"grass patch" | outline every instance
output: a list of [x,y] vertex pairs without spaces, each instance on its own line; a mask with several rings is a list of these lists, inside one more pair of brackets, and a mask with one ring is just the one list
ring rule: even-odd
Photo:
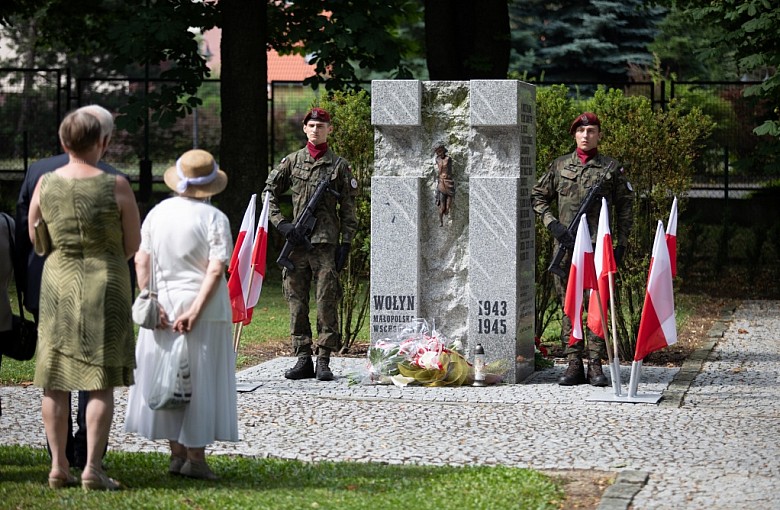
[[373,510],[411,508],[417,510],[449,508],[476,509],[560,509],[563,493],[560,483],[545,475],[532,470],[506,467],[401,466],[363,463],[308,463],[275,459],[217,456],[209,457],[209,463],[222,480],[215,482],[205,482],[167,475],[168,456],[160,453],[136,453],[108,452],[105,461],[111,476],[126,484],[129,490],[109,493],[101,492],[84,493],[80,487],[60,490],[50,490],[46,483],[50,463],[46,450],[15,446],[0,446],[0,495],[4,508],[49,509],[53,508],[172,509],[188,508],[209,509],[368,509]]

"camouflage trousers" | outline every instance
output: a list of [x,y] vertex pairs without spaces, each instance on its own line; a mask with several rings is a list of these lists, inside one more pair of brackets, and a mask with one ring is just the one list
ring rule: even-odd
[[[567,278],[563,278],[553,275],[553,280],[556,292],[559,298],[562,312],[561,327],[561,342],[568,359],[582,358],[585,353],[585,340],[579,341],[572,346],[568,345],[572,330],[572,323],[569,318],[563,311],[565,300],[567,284]],[[605,340],[599,337],[592,332],[583,321],[583,330],[586,331],[588,354],[591,359],[597,358],[602,359],[607,359],[606,345]],[[587,310],[589,292],[586,292],[583,301],[583,308]],[[569,261],[566,265],[570,264],[570,256]]]
[[292,270],[283,269],[283,288],[290,312],[290,332],[295,356],[303,356],[312,354],[313,343],[311,323],[309,318],[311,286],[313,281],[317,313],[317,340],[314,346],[314,353],[327,353],[341,349],[341,340],[338,313],[338,306],[342,293],[339,277],[335,269],[336,244],[316,243],[311,250],[307,251],[302,248],[293,250],[289,258],[296,268]]

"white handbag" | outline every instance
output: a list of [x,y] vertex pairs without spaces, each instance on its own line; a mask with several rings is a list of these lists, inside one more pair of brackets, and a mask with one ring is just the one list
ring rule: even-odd
[[155,271],[154,256],[153,251],[150,254],[150,274],[148,288],[142,290],[136,298],[132,306],[132,317],[134,322],[140,326],[147,329],[155,329],[160,323],[160,311],[159,303],[157,299],[157,288],[155,280]]

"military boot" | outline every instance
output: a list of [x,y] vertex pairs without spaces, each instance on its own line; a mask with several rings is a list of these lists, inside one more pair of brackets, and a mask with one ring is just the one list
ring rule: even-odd
[[594,358],[589,360],[587,375],[589,383],[593,386],[602,387],[606,387],[608,384],[608,379],[604,374],[602,370],[601,358]]
[[296,364],[293,368],[287,370],[284,374],[285,378],[293,380],[297,380],[311,378],[315,378],[314,368],[311,356],[298,356]]
[[330,357],[328,356],[319,355],[317,359],[316,368],[316,379],[322,381],[331,381],[335,378],[329,366]]
[[559,379],[558,384],[564,386],[569,386],[583,384],[587,382],[585,375],[583,362],[581,358],[569,359],[569,364],[565,372]]

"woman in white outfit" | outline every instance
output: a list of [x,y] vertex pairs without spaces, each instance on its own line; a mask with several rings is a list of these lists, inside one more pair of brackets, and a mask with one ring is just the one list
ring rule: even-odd
[[[209,203],[210,197],[224,190],[228,179],[208,152],[201,150],[186,151],[164,175],[165,183],[177,194],[152,208],[143,223],[141,246],[135,257],[139,288],[147,288],[152,266],[161,310],[162,325],[152,331],[141,327],[136,348],[136,383],[130,390],[125,426],[125,431],[137,433],[151,439],[168,439],[171,450],[169,473],[210,480],[217,478],[205,461],[205,447],[216,441],[238,441],[235,375],[235,358],[231,337],[231,308],[224,274],[232,252],[232,240],[228,217]],[[145,399],[146,389],[151,383],[155,354],[162,345],[171,346],[173,338],[185,333],[189,352],[192,387],[192,401],[180,410],[151,410]]]

